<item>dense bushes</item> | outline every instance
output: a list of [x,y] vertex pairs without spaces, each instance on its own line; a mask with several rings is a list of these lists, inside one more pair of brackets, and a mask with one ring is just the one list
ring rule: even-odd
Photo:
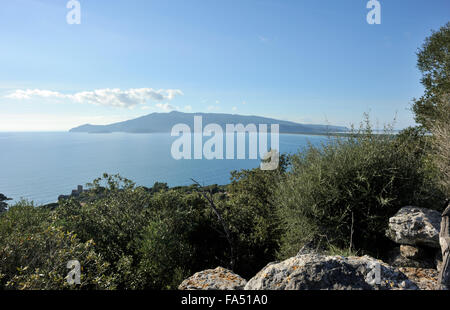
[[232,173],[232,181],[228,187],[228,199],[220,204],[223,208],[226,221],[229,223],[236,249],[236,266],[235,271],[245,277],[251,277],[269,262],[275,260],[281,235],[280,222],[277,215],[277,206],[274,200],[274,195],[279,183],[283,177],[288,166],[288,156],[282,155],[279,162],[279,166],[277,170],[269,171],[264,171],[259,169],[236,171]]
[[108,265],[95,250],[93,241],[81,242],[74,233],[65,232],[62,228],[52,224],[52,216],[47,210],[20,202],[2,216],[0,222],[0,287],[8,289],[71,289],[65,278],[69,270],[65,267],[69,261],[76,258],[84,268],[81,277],[81,285],[76,288],[84,289],[115,289],[114,279],[106,272]]
[[[194,268],[204,268],[202,259],[208,258],[203,255],[210,255],[214,260],[214,256],[211,252],[214,246],[207,247],[208,241],[203,253],[204,241],[208,239],[199,237],[203,233],[212,233],[203,229],[205,220],[203,213],[205,203],[196,195],[183,195],[175,191],[160,192],[152,198],[152,207],[154,211],[149,222],[145,228],[140,244],[140,250],[141,260],[139,266],[139,272],[145,279],[145,288],[176,288],[183,279],[187,277]],[[214,264],[213,260],[206,260],[207,264]]]
[[[88,192],[77,198],[61,200],[56,208],[36,207],[24,201],[0,216],[0,244],[1,278],[0,287],[7,289],[19,288],[26,289],[64,289],[68,288],[89,289],[174,289],[187,276],[197,271],[219,265],[229,267],[230,257],[229,244],[224,235],[223,227],[196,185],[171,189],[158,183],[153,189],[137,187],[129,180],[105,174],[103,178],[95,180]],[[242,263],[240,269],[243,273],[248,266],[261,266],[276,253],[272,246],[276,239],[274,234],[267,232],[275,228],[265,223],[272,221],[270,214],[275,211],[267,207],[266,203],[271,194],[265,187],[275,187],[277,182],[271,182],[271,176],[280,174],[276,172],[266,175],[259,170],[235,173],[235,180],[230,190],[235,197],[229,201],[223,187],[209,186],[204,189],[212,193],[213,199],[224,216],[239,250],[234,259]],[[66,265],[69,260],[79,260],[83,269],[81,286],[69,287],[65,279],[68,272]],[[257,191],[244,193],[245,186],[249,185],[258,182],[259,200],[255,201]],[[241,209],[237,203],[248,201]]]
[[300,153],[292,157],[292,170],[280,185],[276,196],[285,233],[282,238],[280,257],[294,256],[301,245],[311,241],[336,248],[356,249],[379,257],[387,250],[388,240],[383,236],[389,218],[401,207],[408,205],[415,205],[431,208],[443,208],[443,194],[438,191],[434,180],[430,177],[426,167],[426,158],[422,147],[416,147],[423,136],[412,138],[408,135],[394,136],[387,134],[378,135],[371,132],[370,125],[348,138],[337,138],[319,148],[310,146]]
[[[103,179],[94,180],[90,193],[93,197],[85,199],[90,202],[80,202],[76,200],[63,200],[55,211],[57,221],[66,231],[75,231],[82,241],[94,239],[97,251],[103,255],[109,264],[109,273],[113,275],[119,289],[165,289],[176,288],[182,278],[197,268],[205,268],[211,265],[217,264],[216,255],[220,256],[221,252],[211,253],[220,245],[216,231],[211,231],[214,226],[204,200],[196,193],[170,190],[160,184],[149,190],[136,186],[130,181],[117,176],[105,175]],[[205,243],[205,234],[213,239]]]
[[[119,289],[140,287],[139,277],[134,274],[137,264],[135,253],[139,251],[139,239],[149,219],[148,209],[149,201],[147,192],[141,188],[136,188],[132,182],[117,176],[105,175],[103,180],[99,179],[93,181],[91,195],[94,196],[98,195],[96,199],[92,197],[90,202],[83,203],[73,199],[61,201],[59,207],[55,209],[55,222],[66,230],[75,232],[82,241],[94,240],[96,249],[109,262],[109,273],[114,275]],[[101,187],[104,182],[106,187]]]

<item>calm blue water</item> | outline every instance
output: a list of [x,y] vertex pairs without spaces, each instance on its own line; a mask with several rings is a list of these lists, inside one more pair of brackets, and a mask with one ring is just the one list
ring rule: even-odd
[[[83,185],[106,173],[117,174],[130,179],[140,185],[151,187],[156,181],[165,182],[172,186],[191,184],[190,178],[194,178],[202,184],[228,184],[231,170],[255,168],[260,164],[260,160],[174,160],[171,155],[171,146],[176,137],[172,137],[168,134],[128,134],[122,133],[104,134],[62,133],[0,133],[0,192],[16,201],[22,198],[31,200],[38,204],[55,202],[60,194],[69,194],[78,184]],[[295,135],[284,134],[280,136],[280,149],[282,153],[292,153],[307,145],[308,141],[316,145],[326,141],[327,137],[319,136]]]

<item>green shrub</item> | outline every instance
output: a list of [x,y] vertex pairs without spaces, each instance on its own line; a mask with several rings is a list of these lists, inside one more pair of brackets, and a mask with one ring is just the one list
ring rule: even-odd
[[[79,241],[75,234],[65,231],[61,228],[51,224],[52,218],[49,211],[22,201],[0,217],[0,256],[1,268],[0,287],[7,289],[25,289],[29,290],[52,289],[115,289],[114,279],[105,274],[108,264],[95,252],[92,240],[83,243]],[[72,260],[78,260],[82,268],[80,285],[72,286],[67,283],[66,278],[68,272],[67,263]]]
[[442,208],[443,196],[425,168],[425,154],[422,148],[417,146],[417,140],[385,134],[373,134],[367,120],[367,125],[349,137],[332,139],[326,144],[320,147],[309,146],[303,151],[292,157],[292,168],[285,180],[281,182],[276,196],[279,207],[279,213],[285,230],[279,255],[282,258],[294,255],[307,241],[322,242],[326,247],[354,249],[377,256],[383,255],[387,250],[390,243],[384,235],[389,218],[403,206],[414,205],[431,208]]
[[171,190],[159,185],[157,192],[136,186],[130,181],[119,176],[104,175],[104,177],[96,180],[91,184],[91,189],[81,202],[74,199],[61,201],[55,211],[56,223],[68,231],[75,231],[82,242],[94,240],[96,250],[110,264],[106,274],[113,276],[119,289],[172,289],[177,287],[183,278],[194,272],[220,264],[227,248],[221,241],[218,224],[205,201],[198,193],[183,189]]
[[6,240],[10,234],[15,233],[21,234],[37,232],[42,230],[42,228],[48,226],[51,222],[51,212],[45,208],[37,207],[32,203],[23,200],[10,207],[8,211],[0,215],[0,241]]
[[189,276],[194,264],[194,252],[190,242],[189,237],[197,224],[194,219],[194,210],[185,204],[181,195],[174,191],[170,191],[161,193],[152,198],[152,208],[156,211],[152,213],[150,223],[145,227],[140,248],[140,253],[142,258],[139,265],[139,272],[145,279],[146,289],[176,289],[181,282],[185,278]]
[[[95,180],[91,185],[90,195],[97,197],[82,203],[73,199],[61,201],[55,211],[56,220],[66,231],[75,231],[82,242],[93,240],[97,251],[105,258],[110,265],[108,272],[116,278],[119,289],[135,289],[140,288],[144,285],[135,274],[139,261],[138,253],[139,249],[139,241],[143,231],[149,221],[149,205],[150,195],[144,188],[136,188],[132,182],[119,176],[112,176],[105,174],[103,178]],[[100,186],[105,183],[106,187]]]
[[258,168],[250,170],[232,171],[232,178],[230,183],[227,188],[228,197],[225,201],[218,202],[227,223],[232,234],[235,245],[236,265],[234,271],[245,277],[251,277],[269,262],[274,261],[279,245],[279,240],[281,236],[280,223],[276,212],[277,206],[274,200],[274,193],[288,166],[288,157],[281,154],[278,169],[271,171],[264,171]]

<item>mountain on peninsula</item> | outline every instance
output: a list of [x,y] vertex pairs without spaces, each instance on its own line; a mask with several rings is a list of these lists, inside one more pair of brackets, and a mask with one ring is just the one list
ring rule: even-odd
[[272,125],[270,124],[279,124],[280,128],[280,133],[314,133],[343,132],[348,131],[347,127],[327,125],[300,124],[298,123],[256,116],[247,116],[231,114],[209,113],[185,113],[174,111],[169,113],[154,113],[134,119],[107,125],[95,125],[87,124],[71,129],[70,132],[101,133],[123,132],[128,133],[167,133],[171,132],[173,126],[180,123],[188,125],[193,132],[194,124],[194,116],[202,116],[203,126],[213,123],[220,125],[225,130],[227,124],[242,124],[244,125],[253,124],[257,125],[262,124]]

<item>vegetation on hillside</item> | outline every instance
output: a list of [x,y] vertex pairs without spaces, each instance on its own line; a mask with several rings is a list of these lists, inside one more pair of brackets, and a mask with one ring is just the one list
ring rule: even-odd
[[435,180],[427,167],[426,154],[417,139],[411,140],[402,135],[396,136],[387,134],[381,135],[372,133],[368,120],[354,135],[347,138],[337,138],[320,147],[310,146],[292,157],[292,169],[280,184],[276,197],[284,233],[281,240],[280,259],[295,255],[299,249],[299,245],[312,242],[315,246],[332,250],[337,248],[350,251],[355,250],[378,257],[383,256],[389,248],[390,243],[384,235],[389,217],[393,216],[402,206],[416,205],[433,209],[442,209],[445,196],[439,189]]

